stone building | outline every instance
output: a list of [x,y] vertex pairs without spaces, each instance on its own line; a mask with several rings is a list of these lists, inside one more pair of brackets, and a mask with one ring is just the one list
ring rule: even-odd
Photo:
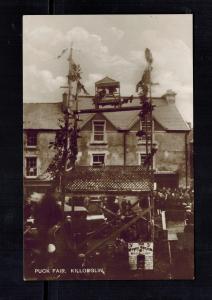
[[[79,151],[76,164],[82,167],[102,166],[106,168],[110,166],[120,166],[133,167],[142,165],[145,158],[145,141],[136,137],[136,132],[143,127],[138,116],[139,111],[128,111],[126,112],[114,112],[86,114],[79,115],[81,120],[79,123],[80,135],[83,138],[78,139],[78,147]],[[187,185],[189,173],[188,168],[188,136],[190,129],[186,122],[184,121],[175,104],[175,93],[170,90],[161,97],[152,98],[155,106],[153,113],[153,142],[158,149],[153,162],[155,177],[158,187],[169,186],[174,187]],[[63,114],[63,107],[66,98],[64,93],[63,101],[56,103],[24,103],[24,185],[26,194],[32,191],[43,192],[50,182],[41,179],[54,155],[54,151],[49,148],[49,142],[54,141],[55,133],[59,128],[57,120],[62,118]],[[94,108],[93,100],[94,96],[81,96],[79,99],[79,109]],[[139,97],[133,97],[133,100],[125,106],[132,106],[139,105]],[[110,78],[105,78],[104,81],[111,80]],[[128,188],[133,190],[133,186]]]

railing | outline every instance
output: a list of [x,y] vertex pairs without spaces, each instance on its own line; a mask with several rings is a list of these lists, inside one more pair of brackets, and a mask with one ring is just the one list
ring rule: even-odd
[[102,97],[98,96],[95,96],[95,98],[93,98],[93,102],[96,108],[98,108],[100,106],[113,105],[111,106],[116,105],[114,106],[118,105],[121,106],[121,100],[120,95],[112,95],[108,94]]

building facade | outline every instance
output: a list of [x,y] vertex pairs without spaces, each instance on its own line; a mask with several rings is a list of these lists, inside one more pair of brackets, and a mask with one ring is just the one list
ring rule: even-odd
[[[143,125],[138,116],[139,111],[130,111],[126,112],[115,112],[84,114],[80,116],[79,126],[81,138],[78,139],[78,153],[76,165],[88,167],[127,166],[142,166],[146,155],[145,140],[136,136],[136,133],[141,130]],[[153,164],[155,180],[159,188],[166,186],[174,187],[181,186],[187,186],[189,181],[188,150],[188,136],[190,129],[177,109],[175,103],[175,93],[168,91],[163,97],[153,98],[153,103],[155,106],[153,113],[153,144],[157,147],[157,151],[154,157]],[[42,179],[55,153],[49,146],[50,142],[54,141],[56,131],[59,130],[58,120],[63,118],[63,109],[64,101],[56,103],[24,103],[24,183],[25,193],[28,194],[33,191],[44,192],[50,181]],[[79,97],[79,109],[88,108],[94,108],[93,96],[87,96],[83,97]],[[139,97],[133,97],[132,102],[126,105],[139,105]]]

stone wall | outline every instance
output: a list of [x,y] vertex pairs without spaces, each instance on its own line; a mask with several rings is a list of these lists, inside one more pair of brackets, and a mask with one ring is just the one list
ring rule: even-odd
[[[37,139],[37,147],[35,148],[31,148],[26,146],[26,133],[24,133],[24,157],[31,156],[36,156],[37,158],[37,171],[38,175],[40,175],[44,173],[48,167],[53,158],[55,154],[54,150],[49,148],[49,143],[54,141],[55,137],[55,132],[53,131],[41,131],[43,132],[38,132]],[[24,166],[25,168],[25,163],[26,163],[24,158]]]
[[[185,185],[186,167],[185,140],[185,132],[177,132],[155,131],[153,141],[159,147],[154,159],[154,169],[158,171],[168,171],[180,174],[179,175],[180,185]],[[82,137],[79,141],[79,146],[80,158],[78,162],[81,165],[91,165],[91,152],[100,153],[106,152],[106,165],[123,165],[124,161],[124,141],[123,132],[119,132],[106,121],[107,133],[107,144],[104,145],[92,144],[91,140],[92,119],[83,129],[80,134]],[[138,129],[137,123],[132,129],[132,131],[128,132],[126,136],[126,165],[139,165],[139,157],[140,153],[145,153],[146,150],[145,143],[140,142],[136,136],[136,132]]]
[[[92,153],[104,153],[106,157],[106,165],[124,165],[124,133],[119,131],[108,121],[106,121],[106,143],[98,144],[92,142],[92,119],[83,128],[80,133],[81,138],[78,139],[78,151],[79,149],[77,164],[82,165],[92,165]],[[154,169],[157,171],[166,171],[177,172],[179,175],[180,185],[185,185],[186,168],[185,153],[185,132],[176,132],[156,131],[154,134],[154,141],[159,147],[154,159]],[[36,155],[38,164],[38,173],[39,175],[45,172],[54,156],[54,151],[49,148],[49,143],[54,141],[55,134],[54,131],[43,131],[38,133],[38,144],[36,149],[27,148],[25,141],[26,137],[24,133],[24,155]],[[138,141],[136,135],[137,125],[132,130],[126,134],[126,165],[138,165],[140,161],[139,158],[140,153],[145,153],[145,145]],[[96,115],[95,119],[100,119],[100,117]]]
[[179,184],[185,187],[186,181],[186,163],[185,132],[155,132],[155,139],[158,146],[158,150],[156,156],[156,171],[171,171],[179,174]]

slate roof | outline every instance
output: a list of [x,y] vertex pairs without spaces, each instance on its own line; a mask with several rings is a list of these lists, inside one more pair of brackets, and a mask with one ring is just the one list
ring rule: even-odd
[[59,129],[58,123],[58,119],[62,118],[62,104],[61,102],[59,103],[24,103],[23,108],[23,113],[24,129]]
[[187,123],[185,122],[177,108],[175,104],[171,103],[167,105],[166,100],[162,99],[158,99],[156,103],[155,101],[156,106],[155,110],[153,112],[153,116],[154,118],[164,129],[169,130],[176,130],[189,131],[190,129]]
[[[57,103],[24,103],[23,112],[24,129],[58,129],[58,119],[62,117],[61,102]],[[153,104],[156,106],[153,112],[153,117],[165,130],[176,131],[188,131],[190,130],[187,124],[183,119],[175,104],[168,104],[165,99],[161,98],[153,98]],[[126,111],[128,112],[123,112],[103,113],[106,117],[116,128],[121,129],[130,129],[135,122],[139,119],[138,116],[139,111]],[[92,104],[92,96],[86,97],[79,97],[79,109],[94,108]],[[79,118],[83,121],[78,123],[81,128],[95,115],[93,114],[81,114]],[[133,102],[125,105],[126,106],[134,106],[139,105],[139,98],[134,98]]]

